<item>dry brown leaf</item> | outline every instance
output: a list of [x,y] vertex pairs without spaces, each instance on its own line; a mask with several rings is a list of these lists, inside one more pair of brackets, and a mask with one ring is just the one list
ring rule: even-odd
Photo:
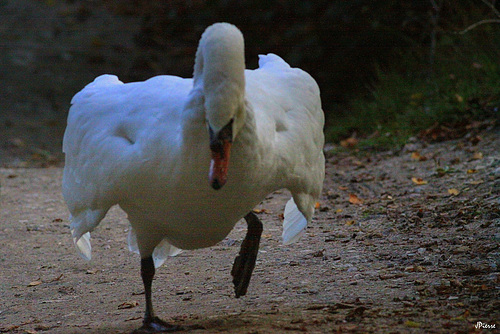
[[338,189],[341,190],[348,190],[348,187],[344,186],[338,186]]
[[351,148],[355,147],[358,143],[358,139],[357,139],[354,137],[350,137],[350,138],[343,140],[340,141],[340,145],[345,148]]
[[411,154],[411,159],[418,161],[426,161],[427,159],[427,157],[425,156],[419,155],[421,154],[417,151],[416,151]]
[[253,212],[258,214],[262,213],[267,214],[269,213],[269,210],[265,209],[253,209]]
[[483,159],[483,155],[482,152],[475,152],[473,155],[472,159],[475,160],[479,160]]
[[349,202],[352,204],[363,204],[363,200],[359,198],[359,197],[354,194],[349,194]]
[[477,173],[477,170],[475,169],[468,169],[467,172],[467,174],[472,174]]
[[351,226],[355,224],[355,220],[350,220],[346,222],[347,227],[348,226]]
[[405,267],[404,271],[407,272],[424,272],[425,270],[422,266],[416,265],[410,265],[412,266]]
[[424,185],[428,183],[428,182],[424,180],[421,178],[412,177],[414,178],[410,179],[417,185]]
[[119,305],[118,304],[118,309],[128,309],[133,308],[139,305],[140,304],[136,301],[128,301],[123,303]]
[[317,202],[315,204],[315,209],[319,209],[320,208],[320,204],[321,203]]
[[340,208],[336,210],[336,213],[340,213],[344,210]]
[[43,283],[41,280],[38,280],[31,282],[26,286],[31,287],[37,286]]
[[451,188],[447,190],[448,192],[448,194],[455,196],[459,194],[461,192],[457,189],[455,188]]

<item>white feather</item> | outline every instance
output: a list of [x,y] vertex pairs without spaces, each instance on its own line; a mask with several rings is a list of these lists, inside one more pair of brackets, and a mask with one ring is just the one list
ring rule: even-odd
[[91,249],[92,249],[90,241],[90,232],[87,232],[77,239],[73,238],[74,243],[76,247],[78,255],[79,255],[85,260],[90,261],[91,259]]
[[287,245],[298,241],[303,234],[307,225],[307,220],[303,214],[299,210],[292,197],[286,204],[284,213],[283,230],[282,236],[283,244]]

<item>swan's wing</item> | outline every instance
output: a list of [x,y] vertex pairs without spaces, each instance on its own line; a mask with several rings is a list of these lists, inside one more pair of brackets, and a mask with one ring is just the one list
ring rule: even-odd
[[97,226],[111,206],[117,204],[127,193],[128,187],[133,187],[135,178],[140,176],[146,162],[160,155],[158,150],[164,150],[171,154],[177,146],[178,130],[182,107],[192,83],[188,80],[167,76],[156,77],[144,82],[124,84],[115,76],[105,75],[97,78],[73,97],[63,142],[63,149],[66,158],[62,184],[63,195],[71,214],[71,232],[79,253],[85,258],[91,258],[90,238],[80,239]]
[[285,61],[278,56],[273,54],[259,56],[259,69],[246,72],[247,84],[247,94],[256,119],[256,128],[259,132],[259,137],[267,141],[266,145],[271,151],[265,155],[274,158],[274,168],[278,174],[276,188],[288,188],[292,193],[293,199],[286,205],[283,238],[285,243],[290,243],[297,239],[312,217],[315,205],[320,195],[324,178],[325,159],[323,154],[324,138],[323,132],[324,120],[324,114],[322,110],[319,88],[314,79],[307,73],[299,69],[290,67]]

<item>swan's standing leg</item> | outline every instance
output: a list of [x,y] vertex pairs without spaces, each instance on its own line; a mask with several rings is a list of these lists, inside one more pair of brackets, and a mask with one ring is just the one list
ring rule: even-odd
[[235,259],[231,273],[233,277],[233,281],[235,288],[236,299],[246,294],[252,273],[255,266],[261,236],[263,228],[262,224],[258,217],[252,212],[250,212],[244,217],[248,226],[247,234],[241,246],[239,254]]
[[172,332],[182,330],[182,327],[172,325],[167,323],[155,316],[152,303],[152,284],[153,278],[155,274],[155,268],[153,258],[150,256],[141,260],[141,274],[144,286],[145,292],[146,307],[145,314],[142,327],[134,331],[133,334],[151,333],[164,332]]

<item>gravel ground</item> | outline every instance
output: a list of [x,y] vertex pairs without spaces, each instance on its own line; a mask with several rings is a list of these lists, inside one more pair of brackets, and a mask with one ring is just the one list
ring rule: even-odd
[[[169,260],[158,270],[154,286],[154,297],[157,313],[167,321],[187,327],[192,333],[326,333],[337,332],[360,333],[474,333],[476,323],[500,326],[499,188],[500,164],[498,130],[491,129],[456,140],[431,145],[415,140],[399,152],[369,153],[333,152],[338,148],[328,147],[327,175],[319,209],[305,236],[296,244],[283,246],[280,240],[283,208],[290,195],[285,190],[271,195],[255,209],[265,226],[259,258],[247,296],[236,300],[233,296],[230,269],[245,233],[245,224],[241,222],[223,242],[211,248],[185,252]],[[127,333],[140,325],[144,306],[138,256],[127,252],[126,241],[128,223],[123,212],[114,207],[93,235],[94,259],[87,263],[76,256],[69,233],[68,213],[60,194],[61,168],[0,168],[1,193],[0,234],[2,275],[0,282],[0,333]],[[483,329],[485,333],[499,330]]]

